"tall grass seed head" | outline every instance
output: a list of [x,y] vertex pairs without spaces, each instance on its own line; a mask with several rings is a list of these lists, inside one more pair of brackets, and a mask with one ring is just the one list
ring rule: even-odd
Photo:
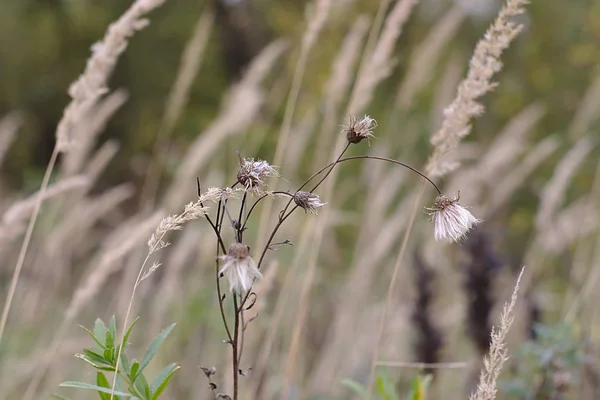
[[436,240],[450,242],[461,242],[467,233],[473,226],[482,221],[475,217],[465,207],[458,203],[460,195],[453,198],[444,195],[440,195],[435,200],[434,207],[428,209],[431,219],[434,223],[434,236]]
[[306,211],[304,212],[309,212],[317,215],[317,209],[328,203],[321,202],[319,196],[315,194],[308,192],[302,191],[298,191],[293,195],[293,199],[296,205],[300,207]]
[[377,126],[377,122],[372,118],[366,115],[361,118],[354,116],[349,117],[347,125],[343,126],[343,131],[349,143],[355,144],[360,142],[364,139],[368,139],[375,136],[373,134],[373,129]]
[[255,281],[260,279],[262,275],[258,269],[256,263],[250,256],[249,251],[249,247],[241,243],[231,243],[227,254],[219,257],[224,263],[219,272],[219,276],[225,276],[229,283],[231,291],[240,295],[249,291]]
[[279,173],[276,171],[274,166],[270,165],[267,161],[261,160],[255,161],[251,158],[242,160],[240,170],[238,171],[237,178],[240,183],[248,190],[261,191],[266,187],[266,180],[270,177],[279,177]]

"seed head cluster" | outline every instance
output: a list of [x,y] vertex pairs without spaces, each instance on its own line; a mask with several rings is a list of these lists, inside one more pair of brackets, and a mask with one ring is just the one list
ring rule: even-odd
[[343,131],[349,143],[355,144],[360,142],[364,139],[369,139],[370,137],[374,137],[373,133],[373,129],[377,126],[377,122],[372,118],[366,115],[361,118],[354,116],[350,116],[347,124],[343,127]]
[[429,208],[431,219],[434,223],[434,236],[437,241],[458,242],[462,241],[467,233],[473,226],[481,221],[475,217],[463,206],[458,203],[459,197],[451,198],[445,195],[441,195],[436,198],[433,208]]
[[306,211],[304,212],[309,212],[314,214],[318,214],[317,209],[328,203],[321,202],[319,197],[315,194],[308,192],[303,191],[299,191],[294,194],[293,199],[296,205],[300,207]]
[[241,243],[232,243],[229,248],[227,254],[219,257],[224,263],[219,272],[219,276],[224,275],[228,281],[232,292],[242,295],[249,291],[255,281],[260,279],[262,275],[258,269],[256,263],[250,256],[249,251],[249,247]]
[[266,181],[269,177],[279,177],[279,173],[275,170],[274,166],[270,165],[267,161],[261,160],[254,161],[251,157],[247,159],[243,159],[237,175],[238,182],[242,184],[247,190],[259,193],[263,191],[267,184]]

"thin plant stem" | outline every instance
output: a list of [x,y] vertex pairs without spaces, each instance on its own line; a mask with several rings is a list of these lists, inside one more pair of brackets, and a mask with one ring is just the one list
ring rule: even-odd
[[424,192],[425,183],[423,182],[417,195],[408,225],[404,234],[402,242],[390,281],[388,288],[384,310],[379,322],[378,334],[376,343],[372,358],[371,367],[367,392],[367,400],[371,399],[375,377],[375,371],[378,364],[377,360],[379,356],[380,347],[387,320],[387,316],[394,292],[395,284],[406,249],[408,241],[415,219],[417,212],[420,207],[420,203]]
[[[137,288],[141,280],[142,274],[144,270],[145,266],[151,255],[151,251],[149,251],[148,254],[144,260],[136,278],[126,313],[121,334],[121,338],[124,338],[127,328],[128,322],[132,308],[133,302]],[[123,346],[123,343],[122,343],[117,353],[117,357],[115,367],[115,372],[112,383],[111,388],[110,400],[113,400],[119,368]],[[159,243],[160,239],[156,242]]]
[[238,363],[238,337],[240,321],[240,312],[238,312],[238,301],[237,296],[235,293],[233,296],[233,303],[235,315],[234,330],[234,336],[232,346],[232,362],[233,384],[234,385],[233,392],[233,400],[238,400],[238,394],[239,376],[238,372],[239,368]]
[[32,215],[30,218],[23,242],[19,254],[16,266],[11,279],[11,282],[0,321],[0,343],[2,342],[2,338],[6,325],[9,313],[15,294],[17,285],[22,269],[27,251],[29,246],[36,221],[39,214],[46,190],[60,151],[58,145],[55,145],[43,178],[42,182],[34,207]]

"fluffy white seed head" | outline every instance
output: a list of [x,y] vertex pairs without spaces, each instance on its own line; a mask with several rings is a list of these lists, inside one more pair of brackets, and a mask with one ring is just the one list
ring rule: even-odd
[[349,117],[347,125],[343,126],[343,131],[349,143],[355,144],[358,143],[364,139],[369,139],[370,137],[374,137],[373,133],[373,129],[377,126],[377,122],[372,118],[366,115],[361,118],[354,116]]
[[309,192],[299,191],[294,194],[293,199],[296,205],[297,205],[305,210],[305,212],[309,212],[314,214],[318,214],[317,209],[328,203],[321,202],[319,196]]
[[243,159],[239,170],[237,176],[238,181],[248,190],[256,192],[262,192],[267,184],[266,180],[270,177],[279,177],[279,173],[276,171],[274,166],[263,160],[254,161],[254,159],[251,158],[247,159]]
[[463,206],[458,203],[459,197],[451,198],[445,195],[441,195],[436,198],[433,208],[429,208],[431,219],[434,223],[434,235],[436,240],[450,242],[459,242],[463,240],[468,231],[476,224],[482,221],[475,217]]
[[241,243],[232,243],[229,248],[227,255],[219,257],[224,263],[219,272],[219,276],[225,276],[229,283],[231,291],[241,295],[249,291],[255,281],[260,279],[262,275],[258,269],[256,264],[249,254],[249,247]]

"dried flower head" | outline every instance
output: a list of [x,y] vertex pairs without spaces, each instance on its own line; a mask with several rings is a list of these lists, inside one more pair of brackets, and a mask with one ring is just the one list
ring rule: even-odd
[[266,185],[266,179],[270,177],[279,177],[279,174],[272,165],[265,161],[261,160],[255,161],[251,158],[247,159],[243,159],[241,165],[240,169],[237,175],[238,182],[239,182],[248,190],[261,191]]
[[466,234],[473,226],[481,221],[475,217],[463,206],[458,203],[460,196],[460,192],[454,199],[444,195],[441,195],[436,198],[433,208],[429,208],[431,219],[434,223],[434,235],[436,240],[451,242],[460,242]]
[[243,294],[250,290],[254,282],[263,276],[258,269],[256,264],[249,254],[249,247],[241,243],[234,243],[230,245],[227,255],[219,257],[225,263],[219,271],[220,276],[225,275],[230,285],[230,290],[238,294]]
[[355,116],[350,116],[347,124],[343,128],[343,132],[346,136],[348,142],[354,144],[358,143],[364,139],[368,139],[374,136],[372,130],[377,126],[377,122],[372,118],[366,115],[360,119]]
[[328,203],[322,203],[317,195],[309,192],[302,191],[298,191],[293,195],[293,199],[296,205],[302,208],[307,212],[310,212],[317,215],[317,209],[323,206]]

